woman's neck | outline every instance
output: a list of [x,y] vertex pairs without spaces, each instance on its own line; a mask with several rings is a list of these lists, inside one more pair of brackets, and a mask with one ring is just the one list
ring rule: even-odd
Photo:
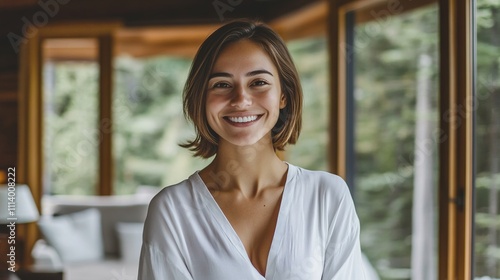
[[206,168],[200,172],[200,175],[211,191],[238,191],[244,196],[249,198],[258,197],[267,187],[275,187],[284,185],[286,179],[285,176],[288,167],[276,154],[270,139],[263,138],[255,144],[250,146],[237,146],[222,141],[219,145],[217,154],[213,161]]

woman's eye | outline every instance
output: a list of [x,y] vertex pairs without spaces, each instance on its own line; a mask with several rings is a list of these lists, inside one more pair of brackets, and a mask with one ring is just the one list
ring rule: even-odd
[[218,82],[214,84],[213,87],[214,88],[228,88],[231,86],[228,83],[224,82]]
[[253,86],[262,86],[267,85],[269,84],[265,81],[263,80],[259,80],[252,83]]

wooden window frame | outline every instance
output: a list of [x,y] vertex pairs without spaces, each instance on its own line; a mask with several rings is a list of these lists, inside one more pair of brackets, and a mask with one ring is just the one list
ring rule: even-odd
[[[99,150],[99,177],[97,195],[111,195],[113,178],[112,161],[112,110],[111,106],[113,78],[112,68],[113,62],[113,37],[116,30],[120,27],[120,23],[110,22],[105,23],[74,23],[70,25],[49,25],[39,28],[22,47],[20,54],[19,85],[19,104],[18,117],[19,121],[18,138],[18,154],[17,179],[19,183],[25,183],[29,185],[39,211],[41,210],[41,200],[43,193],[43,154],[43,100],[42,87],[43,41],[47,39],[64,38],[97,38],[99,49],[99,119],[98,128],[100,133]],[[22,229],[19,237],[25,241],[23,252],[25,259],[24,264],[32,263],[31,251],[39,233],[35,223],[26,224],[26,229]]]
[[440,58],[440,94],[441,130],[446,138],[440,144],[440,152],[439,203],[440,207],[439,214],[439,279],[473,279],[472,251],[473,227],[473,201],[474,197],[473,142],[474,97],[473,82],[473,59],[472,16],[473,0],[440,0]]
[[[468,280],[473,278],[472,248],[473,214],[473,120],[474,116],[473,105],[473,75],[472,5],[473,0],[437,0],[439,5],[440,39],[440,106],[439,176],[439,194],[438,279],[451,279]],[[347,130],[347,119],[346,72],[345,51],[341,48],[346,45],[346,13],[376,4],[399,3],[399,0],[330,0],[330,14],[328,27],[329,39],[331,80],[330,141],[329,157],[330,169],[344,178],[348,175],[346,134]]]

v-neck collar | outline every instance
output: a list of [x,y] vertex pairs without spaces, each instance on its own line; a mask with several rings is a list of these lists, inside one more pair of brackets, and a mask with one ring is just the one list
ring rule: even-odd
[[290,192],[292,192],[293,184],[290,183],[295,175],[295,166],[285,162],[288,165],[287,176],[283,191],[275,229],[267,259],[265,276],[262,276],[252,263],[246,251],[242,241],[206,186],[199,174],[199,170],[194,174],[193,179],[199,182],[194,184],[194,185],[201,188],[200,192],[202,195],[208,208],[221,229],[241,256],[248,264],[255,273],[265,279],[272,279],[274,275],[273,261],[280,249],[287,219],[291,202],[290,196]]

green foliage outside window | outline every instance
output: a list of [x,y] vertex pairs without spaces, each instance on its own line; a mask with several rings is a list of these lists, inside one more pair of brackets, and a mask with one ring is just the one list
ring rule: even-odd
[[146,185],[162,187],[176,183],[186,178],[195,171],[201,168],[208,163],[202,159],[193,158],[190,152],[177,145],[193,137],[194,133],[193,127],[184,119],[182,108],[182,90],[187,76],[191,61],[187,59],[170,57],[159,57],[148,59],[136,59],[128,57],[119,57],[116,64],[114,107],[114,115],[115,129],[113,133],[115,165],[115,194],[122,194],[133,193],[139,185]]
[[[410,279],[412,266],[412,207],[414,203],[415,173],[419,167],[416,161],[416,154],[421,153],[434,163],[434,168],[424,175],[433,186],[437,186],[437,153],[438,141],[432,134],[425,138],[430,143],[424,146],[416,141],[416,129],[418,121],[426,121],[434,134],[437,130],[438,122],[437,114],[438,102],[438,17],[436,5],[398,15],[393,15],[386,20],[385,24],[375,21],[356,25],[354,42],[355,80],[355,199],[362,227],[361,238],[363,251],[374,264],[382,279]],[[423,117],[416,109],[418,94],[425,94],[429,96],[427,115]],[[435,211],[429,219],[437,219],[436,201],[430,201],[430,207],[434,206]],[[430,258],[437,256],[437,246],[426,252]],[[421,58],[429,61],[427,66],[420,65]],[[436,198],[437,188],[430,188]],[[431,227],[431,239],[436,239]],[[421,88],[424,83],[428,85],[425,89]]]
[[98,132],[97,128],[98,118],[98,98],[97,94],[98,86],[98,65],[94,62],[61,62],[57,63],[46,63],[44,79],[45,88],[44,93],[44,155],[45,159],[44,172],[44,192],[54,194],[93,194],[97,191],[98,169]]
[[475,257],[475,275],[480,276],[488,275],[500,279],[500,139],[500,116],[499,112],[500,106],[500,2],[493,0],[478,0],[477,5],[476,18],[477,26],[477,65],[475,109],[475,125],[476,178],[476,191],[475,196],[476,200],[475,229],[475,239],[474,243]]
[[304,96],[303,125],[300,137],[298,143],[287,148],[286,155],[286,160],[311,170],[327,170],[327,154],[329,106],[328,60],[327,49],[327,42],[325,37],[317,37],[293,41],[288,43],[288,46],[300,76]]

